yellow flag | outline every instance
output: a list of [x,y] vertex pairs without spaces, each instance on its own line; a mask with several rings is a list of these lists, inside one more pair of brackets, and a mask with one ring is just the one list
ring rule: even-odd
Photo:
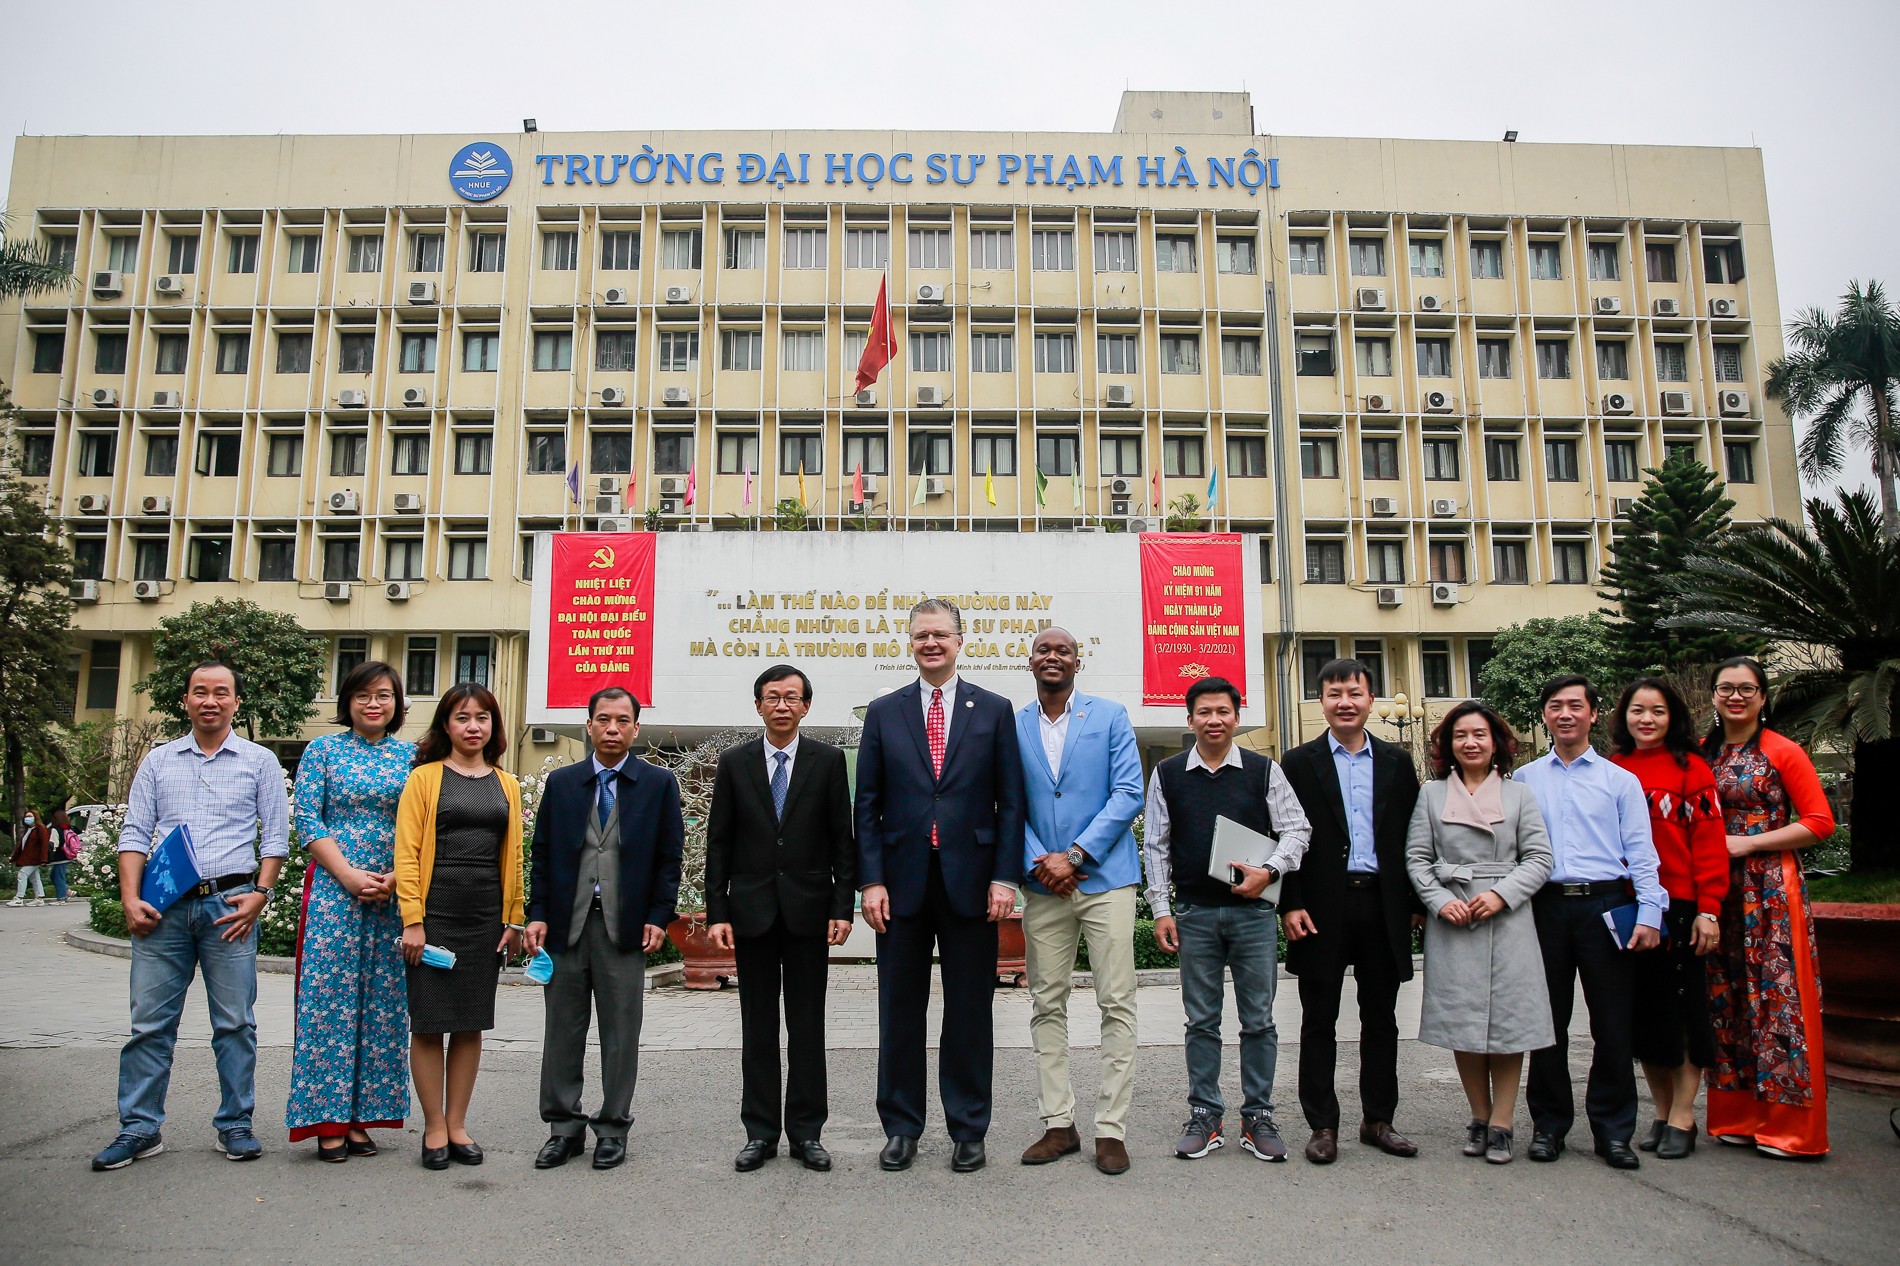
[[989,505],[993,507],[997,505],[992,471],[985,470],[985,493]]
[[809,505],[806,491],[805,476],[801,459],[798,466],[798,494],[801,505]]

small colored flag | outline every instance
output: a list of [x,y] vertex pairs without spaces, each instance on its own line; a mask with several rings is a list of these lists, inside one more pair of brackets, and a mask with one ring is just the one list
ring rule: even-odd
[[880,373],[894,358],[896,345],[891,329],[886,277],[881,280],[867,341],[856,372],[854,392],[864,391],[875,383]]
[[924,504],[926,498],[928,474],[920,472],[912,501],[913,506]]
[[993,474],[990,470],[986,470],[984,484],[985,495],[989,505],[993,507],[997,505],[993,478]]
[[750,460],[748,456],[743,466],[744,480],[742,506],[751,506],[753,498],[753,473],[750,467]]
[[806,488],[802,459],[798,465],[797,478],[798,496],[801,507],[809,504]]
[[1048,480],[1042,471],[1037,466],[1035,483],[1036,503],[1039,508],[1047,507],[1047,494]]
[[1161,474],[1158,468],[1153,474],[1151,481],[1151,512],[1158,512],[1162,506],[1162,491]]
[[854,469],[852,489],[852,500],[862,506],[865,501],[862,463],[860,462]]
[[1209,479],[1206,492],[1206,504],[1211,511],[1215,504],[1218,486],[1218,467],[1214,466],[1210,468]]
[[1072,469],[1072,489],[1073,507],[1076,512],[1081,512],[1084,505],[1082,476],[1080,466],[1080,453],[1078,448],[1076,462]]
[[577,461],[568,474],[566,482],[573,502],[577,505],[581,504],[580,489],[580,466]]
[[689,466],[689,472],[682,504],[688,506],[694,506],[696,497],[696,462]]

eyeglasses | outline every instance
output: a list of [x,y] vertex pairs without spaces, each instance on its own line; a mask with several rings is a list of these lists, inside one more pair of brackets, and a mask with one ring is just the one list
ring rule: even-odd
[[1719,698],[1737,698],[1748,700],[1756,697],[1762,692],[1758,686],[1751,684],[1736,685],[1726,683],[1715,686],[1713,694]]
[[956,639],[962,635],[952,632],[944,632],[926,631],[911,634],[910,640],[914,643],[948,642]]
[[765,694],[761,697],[759,702],[764,706],[769,708],[784,707],[793,707],[805,702],[804,696],[797,695]]
[[392,704],[396,698],[392,691],[383,691],[374,693],[362,692],[353,696],[352,701],[358,703]]

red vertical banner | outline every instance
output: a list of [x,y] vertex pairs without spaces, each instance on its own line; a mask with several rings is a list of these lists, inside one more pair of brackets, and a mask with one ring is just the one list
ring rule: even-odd
[[1205,677],[1222,677],[1232,682],[1246,697],[1247,655],[1242,537],[1234,534],[1149,533],[1139,537],[1143,636],[1143,703],[1150,705],[1181,705],[1192,683]]
[[592,693],[606,686],[625,686],[645,707],[652,704],[656,538],[653,533],[559,533],[552,535],[546,705],[550,708],[584,708]]

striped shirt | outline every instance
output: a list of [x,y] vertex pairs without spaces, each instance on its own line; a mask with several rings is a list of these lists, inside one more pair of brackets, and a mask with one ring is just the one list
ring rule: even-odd
[[119,851],[149,855],[153,844],[181,824],[189,825],[202,878],[213,879],[256,870],[258,858],[288,856],[288,806],[284,769],[272,752],[232,732],[215,752],[206,757],[192,733],[155,748],[141,764],[133,782],[118,845]]

